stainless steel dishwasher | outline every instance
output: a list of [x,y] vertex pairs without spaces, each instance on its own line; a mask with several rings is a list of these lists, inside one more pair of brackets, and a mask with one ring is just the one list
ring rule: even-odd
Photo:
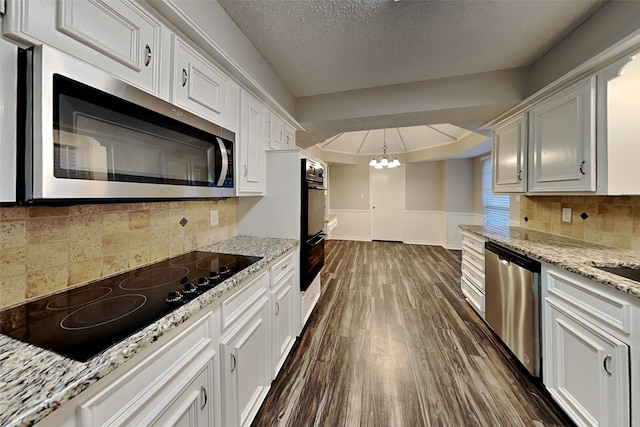
[[540,333],[540,263],[491,242],[485,242],[485,320],[494,331],[533,376],[540,377],[541,370]]

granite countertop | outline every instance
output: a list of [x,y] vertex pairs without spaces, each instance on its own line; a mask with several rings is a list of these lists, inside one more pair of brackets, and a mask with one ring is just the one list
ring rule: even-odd
[[32,425],[100,379],[104,377],[168,332],[172,330],[241,283],[251,275],[261,270],[284,253],[297,246],[298,241],[290,239],[264,238],[238,236],[198,249],[206,251],[264,257],[261,260],[190,302],[84,363],[72,360],[51,352],[16,340],[0,333],[0,426],[21,426]]
[[640,298],[640,283],[620,276],[597,269],[596,266],[640,268],[640,252],[604,246],[599,244],[538,231],[520,227],[491,227],[476,225],[460,225],[461,229],[483,236],[490,240],[527,256],[559,267],[605,285],[632,296]]

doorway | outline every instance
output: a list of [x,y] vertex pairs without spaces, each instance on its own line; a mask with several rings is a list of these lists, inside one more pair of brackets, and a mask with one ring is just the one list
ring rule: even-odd
[[404,241],[405,187],[405,170],[404,165],[393,168],[386,168],[380,169],[370,168],[369,177],[371,208],[371,236],[372,240],[396,241]]

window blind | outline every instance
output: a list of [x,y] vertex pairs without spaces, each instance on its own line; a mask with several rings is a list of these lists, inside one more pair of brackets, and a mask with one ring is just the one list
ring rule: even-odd
[[483,222],[485,226],[509,226],[509,218],[510,200],[509,195],[497,194],[492,193],[492,167],[491,158],[482,159],[482,191],[483,213]]

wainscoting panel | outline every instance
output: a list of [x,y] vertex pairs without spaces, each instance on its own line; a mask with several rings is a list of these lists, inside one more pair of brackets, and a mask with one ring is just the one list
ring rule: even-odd
[[338,216],[337,225],[331,232],[329,238],[339,240],[371,241],[370,228],[370,215],[369,210],[331,210],[328,214]]
[[459,225],[464,224],[474,224],[476,220],[476,216],[475,213],[459,213],[445,212],[445,227],[446,233],[445,240],[443,245],[446,249],[459,250],[462,248],[462,234]]
[[444,213],[441,211],[405,211],[405,234],[404,243],[412,244],[431,245],[436,245],[443,246],[444,237]]

